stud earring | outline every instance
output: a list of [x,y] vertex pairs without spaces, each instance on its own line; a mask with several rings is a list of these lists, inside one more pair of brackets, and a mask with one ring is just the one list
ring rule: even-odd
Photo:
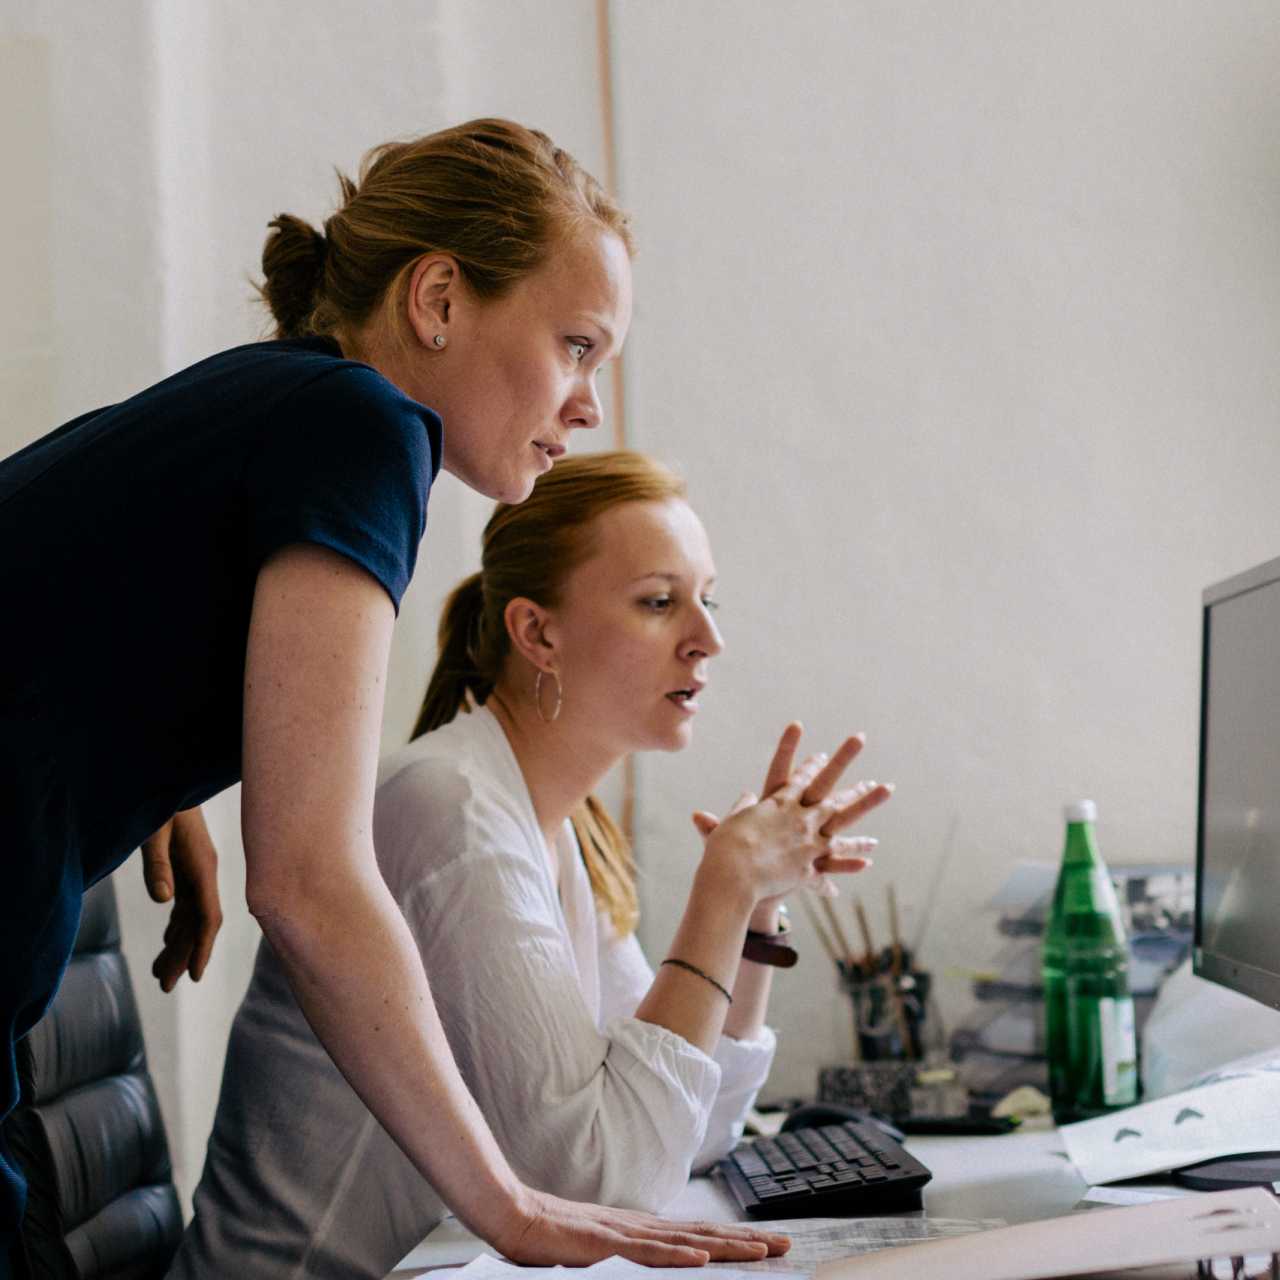
[[434,336],[433,341],[434,346],[438,349],[444,348],[446,344],[446,337],[442,334],[438,334]]

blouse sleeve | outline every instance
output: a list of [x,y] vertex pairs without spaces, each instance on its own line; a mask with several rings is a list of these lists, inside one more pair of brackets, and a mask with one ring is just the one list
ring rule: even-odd
[[[776,1048],[776,1036],[772,1028],[763,1026],[755,1040],[738,1040],[722,1034],[715,1048],[714,1059],[721,1071],[720,1085],[712,1105],[703,1138],[691,1164],[693,1173],[703,1172],[736,1146],[742,1137],[746,1116],[770,1071]],[[654,974],[634,934],[618,940],[607,917],[601,914],[599,927],[602,1016],[608,1019],[632,1015],[652,984]]]
[[[535,848],[518,820],[472,792],[459,803],[441,804],[421,778],[383,793],[384,833],[398,830],[406,844],[392,855],[397,863],[431,866],[404,896],[403,904],[460,1070],[515,1170],[532,1185],[567,1197],[651,1211],[663,1208],[685,1184],[721,1081],[716,1062],[669,1030],[622,1016],[599,1030],[581,994],[576,965],[544,864],[543,847]],[[418,821],[387,821],[388,804],[416,813]]]
[[384,587],[397,609],[414,569],[419,543],[424,532],[429,489],[439,464],[441,425],[434,413],[404,396],[375,370],[357,364],[336,364],[332,370],[292,390],[274,409],[248,464],[245,484],[249,551],[255,567],[284,544],[309,541],[335,550],[363,567]]

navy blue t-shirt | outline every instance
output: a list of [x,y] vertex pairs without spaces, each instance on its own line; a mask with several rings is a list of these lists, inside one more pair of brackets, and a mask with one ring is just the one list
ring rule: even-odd
[[344,359],[331,340],[261,342],[215,355],[117,405],[80,417],[0,463],[0,737],[0,792],[0,889],[7,859],[78,857],[85,887],[110,871],[176,810],[193,806],[239,779],[245,647],[255,578],[266,557],[287,543],[312,542],[332,548],[362,566],[381,583],[397,607],[412,573],[441,452],[441,420],[366,365]]

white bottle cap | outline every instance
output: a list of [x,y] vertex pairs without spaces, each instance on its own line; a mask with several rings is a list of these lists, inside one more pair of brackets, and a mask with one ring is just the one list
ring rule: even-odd
[[1081,800],[1066,804],[1064,811],[1067,823],[1095,822],[1097,818],[1097,805],[1091,800]]

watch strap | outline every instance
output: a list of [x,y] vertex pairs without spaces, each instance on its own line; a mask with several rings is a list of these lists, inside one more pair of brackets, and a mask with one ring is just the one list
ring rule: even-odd
[[788,969],[796,964],[799,955],[790,942],[790,929],[785,929],[780,932],[769,934],[748,930],[743,949],[743,958],[758,963]]

